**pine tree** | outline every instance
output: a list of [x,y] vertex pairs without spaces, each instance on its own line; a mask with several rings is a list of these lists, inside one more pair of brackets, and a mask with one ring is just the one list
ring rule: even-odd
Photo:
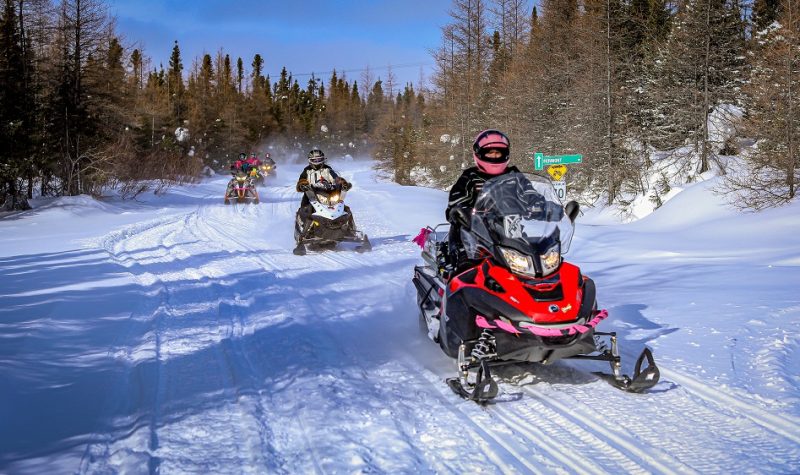
[[664,149],[679,146],[687,137],[700,157],[699,173],[708,170],[710,160],[722,144],[711,143],[708,132],[708,117],[715,107],[721,104],[735,104],[744,81],[745,29],[738,0],[690,0],[683,4],[675,21],[663,61],[663,67],[659,74],[658,88],[665,93],[662,97],[661,124],[656,124],[668,133],[656,143]]
[[182,125],[186,117],[187,109],[187,105],[184,95],[185,91],[185,87],[183,79],[183,66],[178,41],[176,40],[173,47],[169,62],[169,69],[167,75],[167,84],[172,107],[172,112],[174,125],[178,126]]
[[243,84],[244,76],[243,62],[240,56],[237,60],[237,74],[236,78],[237,86],[237,92],[241,95],[243,91],[242,88]]
[[16,11],[12,0],[6,0],[0,24],[0,116],[3,120],[0,124],[0,198],[7,197],[3,209],[7,210],[31,208],[18,186],[18,179],[26,172],[26,156],[30,151],[32,141],[28,131],[33,125],[24,98],[30,94],[26,89],[24,54],[18,26]]
[[783,0],[777,28],[760,30],[755,39],[760,44],[753,58],[752,75],[746,88],[748,113],[745,125],[747,135],[756,138],[757,142],[748,161],[746,172],[728,177],[728,188],[733,194],[734,203],[737,207],[760,209],[785,203],[795,198],[800,180],[800,0]]
[[757,33],[768,27],[777,20],[779,13],[780,0],[755,0],[753,3],[753,8],[751,20]]
[[263,73],[263,66],[264,64],[263,59],[260,54],[255,54],[251,65],[253,69],[251,75],[253,83],[253,90],[259,89],[258,90],[265,88]]

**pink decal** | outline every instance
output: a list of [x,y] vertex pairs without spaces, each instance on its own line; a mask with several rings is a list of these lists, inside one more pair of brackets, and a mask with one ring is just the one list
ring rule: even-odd
[[497,319],[493,322],[500,328],[510,333],[515,334],[519,334],[520,332],[511,324],[506,322],[499,319]]
[[589,331],[590,328],[582,325],[575,325],[574,328],[575,331],[579,333],[583,334]]
[[573,335],[577,333],[583,334],[586,333],[596,326],[597,324],[608,316],[608,312],[605,310],[600,310],[590,321],[583,325],[577,324],[559,328],[548,328],[536,326],[528,326],[527,329],[532,333],[538,336],[547,337],[558,337],[566,335]]
[[424,248],[424,244],[427,239],[428,235],[433,231],[429,228],[422,228],[420,232],[417,236],[411,240],[422,248]]
[[491,325],[486,319],[486,318],[480,315],[476,315],[476,324],[481,328],[493,329],[498,327],[496,327]]
[[[525,327],[533,334],[542,337],[559,337],[567,335],[574,335],[577,333],[584,334],[588,332],[609,315],[606,310],[601,310],[588,322],[584,324],[575,324],[568,326],[556,328],[543,327],[534,325]],[[520,334],[521,332],[513,325],[502,320],[498,319],[493,320],[494,326],[483,316],[477,315],[475,321],[479,328],[493,329],[498,328],[513,334]]]

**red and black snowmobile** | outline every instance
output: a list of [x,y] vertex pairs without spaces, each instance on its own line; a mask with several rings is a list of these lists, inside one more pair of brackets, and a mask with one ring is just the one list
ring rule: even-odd
[[608,361],[612,367],[610,378],[616,387],[633,392],[641,392],[653,387],[660,378],[651,351],[645,348],[637,360],[633,377],[623,375],[615,332],[599,332],[594,328],[608,316],[607,310],[597,310],[594,281],[582,274],[578,267],[563,260],[562,255],[568,251],[574,230],[574,221],[578,213],[578,204],[572,201],[563,208],[549,180],[533,175],[511,173],[492,178],[486,182],[470,214],[457,209],[452,216],[460,224],[464,255],[453,264],[448,251],[447,233],[439,231],[440,226],[424,229],[416,241],[423,249],[424,265],[416,266],[413,279],[417,292],[421,326],[447,355],[457,359],[458,377],[446,380],[453,391],[465,398],[484,403],[497,396],[498,387],[489,369],[501,365],[525,362],[548,363],[567,358]]
[[230,204],[234,201],[238,203],[250,203],[259,204],[259,197],[254,180],[254,174],[251,169],[243,168],[232,172],[233,177],[228,184],[225,195],[224,202],[226,205]]

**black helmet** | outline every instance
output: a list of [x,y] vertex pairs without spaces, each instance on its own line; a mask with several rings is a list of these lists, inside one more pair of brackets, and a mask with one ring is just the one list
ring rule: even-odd
[[316,166],[324,164],[326,160],[324,153],[319,149],[312,149],[308,154],[308,160],[311,165]]
[[241,152],[238,157],[239,157],[240,160],[243,160],[247,158],[247,154],[245,152]]

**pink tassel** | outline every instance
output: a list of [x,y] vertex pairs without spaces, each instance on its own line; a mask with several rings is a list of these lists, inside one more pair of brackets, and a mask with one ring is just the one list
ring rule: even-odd
[[421,247],[419,248],[424,248],[424,244],[427,239],[428,235],[433,231],[429,228],[422,228],[420,232],[412,241],[418,245]]

